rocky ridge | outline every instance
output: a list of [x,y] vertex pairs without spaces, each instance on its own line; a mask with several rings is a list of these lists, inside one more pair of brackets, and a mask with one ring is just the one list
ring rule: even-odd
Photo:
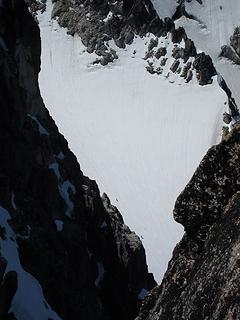
[[187,319],[191,320],[212,319],[239,319],[240,310],[239,279],[239,258],[240,254],[239,227],[239,213],[240,169],[239,165],[240,149],[239,145],[240,133],[240,128],[238,124],[234,128],[220,144],[211,148],[203,159],[188,185],[177,199],[174,210],[174,219],[185,227],[185,233],[182,239],[175,249],[161,285],[152,290],[144,301],[139,316],[136,320]]
[[[65,139],[59,132],[43,103],[38,86],[38,75],[40,68],[40,55],[41,49],[39,28],[31,15],[25,2],[20,0],[11,2],[3,0],[0,9],[0,102],[1,107],[0,130],[0,179],[1,183],[0,194],[0,255],[0,295],[1,299],[0,310],[1,319],[20,319],[19,312],[25,312],[30,317],[37,313],[41,319],[133,319],[137,314],[141,301],[148,290],[156,284],[153,277],[147,270],[144,248],[138,236],[129,230],[117,209],[111,205],[106,195],[101,199],[96,182],[84,176],[75,157],[71,152]],[[35,293],[41,298],[39,302],[42,309],[31,310],[31,299]],[[30,293],[29,300],[21,301],[27,285]]]
[[[145,54],[142,58],[146,61],[145,68],[151,74],[156,75],[165,79],[170,83],[176,83],[180,85],[193,81],[197,81],[201,85],[207,85],[212,83],[214,76],[218,77],[221,88],[226,92],[228,99],[229,110],[223,118],[224,121],[227,125],[223,129],[224,134],[228,131],[226,116],[232,122],[239,121],[239,114],[238,109],[231,91],[225,82],[218,73],[213,64],[211,57],[196,49],[194,42],[187,35],[183,27],[176,28],[174,21],[183,15],[191,19],[197,19],[188,14],[185,9],[185,1],[180,1],[175,13],[172,18],[160,19],[151,2],[147,0],[135,1],[130,2],[121,0],[113,2],[105,0],[97,1],[77,1],[61,0],[51,1],[28,0],[29,5],[35,15],[37,14],[39,5],[42,11],[46,9],[46,2],[52,15],[52,19],[56,19],[60,26],[66,28],[67,32],[71,35],[77,34],[81,39],[89,54],[94,53],[92,65],[99,64],[105,66],[119,58],[118,55],[119,50],[132,46],[133,50],[132,58],[136,53],[134,46],[134,41],[141,39],[145,45]],[[203,3],[198,1],[200,5]]]
[[[152,276],[147,273],[144,250],[138,237],[125,226],[118,210],[112,206],[106,194],[101,200],[96,183],[83,175],[73,154],[69,151],[66,141],[59,133],[56,126],[42,103],[37,83],[37,79],[40,66],[40,50],[39,31],[34,20],[29,15],[26,7],[22,1],[14,2],[14,7],[3,1],[5,6],[1,8],[0,69],[3,76],[0,80],[0,94],[2,115],[0,121],[1,152],[0,163],[0,173],[1,185],[0,192],[1,218],[6,213],[7,221],[1,219],[1,227],[0,296],[3,302],[0,306],[0,315],[5,319],[14,319],[18,317],[10,307],[15,305],[15,300],[22,281],[18,270],[10,270],[6,267],[11,263],[4,256],[4,245],[11,244],[18,248],[21,264],[27,272],[33,275],[41,284],[46,299],[62,319],[74,319],[80,317],[87,319],[133,319],[137,313],[138,305],[148,289],[152,288],[154,284]],[[175,219],[185,227],[186,232],[181,242],[177,245],[162,284],[149,293],[143,303],[138,320],[149,319],[238,319],[239,309],[239,231],[239,126],[237,125],[221,144],[212,148],[203,160],[189,184],[177,200],[174,212]],[[212,65],[207,56],[203,55],[196,67],[205,78],[201,60],[208,60],[211,71]],[[158,51],[154,37],[149,52],[155,48],[157,56],[164,57],[164,49]],[[179,66],[176,62],[171,68],[176,72]]]
[[[183,28],[176,28],[173,20],[168,18],[161,20],[157,14],[151,2],[147,0],[135,1],[109,1],[103,0],[95,2],[87,0],[81,1],[74,1],[58,0],[53,2],[52,18],[57,20],[61,27],[67,28],[67,32],[71,35],[78,34],[89,53],[95,52],[100,57],[93,61],[93,64],[97,64],[106,65],[113,62],[118,59],[117,48],[123,49],[132,43],[136,37],[141,37],[145,42],[144,38],[148,34],[152,35],[146,49],[146,53],[144,58],[146,61],[146,70],[153,74],[176,73],[188,82],[195,76],[198,80],[200,85],[205,85],[212,82],[212,77],[216,75],[216,71],[212,63],[211,58],[203,53],[198,53],[192,40],[188,38]],[[169,57],[174,57],[171,67],[167,66],[168,70],[165,69],[166,62]],[[31,6],[36,11],[37,9],[36,0],[30,0]],[[113,39],[114,46],[110,43]],[[174,44],[169,47],[169,43]]]
[[230,38],[230,45],[226,45],[222,47],[221,56],[226,58],[230,60],[236,64],[240,65],[240,27],[236,27],[233,34]]

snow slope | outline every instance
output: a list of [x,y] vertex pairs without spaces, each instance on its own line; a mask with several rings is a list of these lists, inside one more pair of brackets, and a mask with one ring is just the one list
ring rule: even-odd
[[173,248],[181,237],[183,230],[173,219],[172,211],[176,198],[191,177],[200,160],[210,146],[217,142],[221,129],[221,118],[226,97],[214,78],[214,85],[201,87],[194,81],[187,84],[175,79],[175,75],[165,74],[161,76],[149,74],[145,69],[146,63],[143,59],[149,38],[143,39],[135,38],[134,43],[125,49],[116,49],[120,59],[105,67],[91,65],[96,56],[87,53],[79,38],[66,35],[66,30],[58,27],[57,22],[50,19],[49,3],[47,11],[39,17],[42,41],[42,70],[40,76],[40,85],[43,98],[58,126],[69,142],[71,148],[78,158],[84,173],[96,180],[102,192],[105,191],[122,213],[126,223],[141,236],[146,250],[149,267],[159,282],[165,270]]
[[158,13],[159,17],[163,19],[163,18],[168,17],[172,17],[175,12],[178,5],[177,0],[152,0],[152,2],[155,8]]
[[[218,71],[223,77],[232,91],[239,106],[240,104],[240,94],[239,90],[240,74],[240,67],[225,59],[219,57],[222,45],[230,45],[230,37],[233,33],[236,26],[240,26],[240,0],[203,0],[203,5],[201,5],[196,1],[186,2],[186,11],[196,17],[197,21],[183,17],[175,23],[182,26],[186,29],[188,36],[193,39],[196,45],[211,56]],[[160,6],[162,1],[159,1],[159,6],[156,6],[158,12],[162,11],[161,10]]]

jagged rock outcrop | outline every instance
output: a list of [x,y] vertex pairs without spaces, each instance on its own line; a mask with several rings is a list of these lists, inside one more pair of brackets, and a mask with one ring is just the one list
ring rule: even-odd
[[12,301],[17,289],[17,273],[14,271],[6,272],[7,262],[6,260],[1,257],[0,258],[0,319],[10,320],[14,320],[15,319],[14,315],[10,311]]
[[232,61],[236,64],[240,65],[240,27],[236,27],[233,34],[230,38],[230,46],[226,45],[222,47],[221,56],[226,58]]
[[68,29],[68,33],[72,35],[77,34],[81,37],[82,42],[86,46],[89,53],[95,52],[100,58],[96,61],[104,66],[118,58],[114,49],[109,46],[108,41],[113,39],[116,45],[121,48],[125,48],[126,44],[131,44],[134,38],[135,34],[146,34],[146,32],[152,32],[158,28],[164,29],[164,25],[157,15],[150,1],[127,1],[123,0],[115,1],[110,1],[103,0],[94,2],[89,0],[77,1],[56,0],[53,5],[52,18],[57,18],[59,25]]
[[[119,0],[114,2],[103,0],[95,2],[87,0],[76,1],[64,0],[53,1],[52,18],[57,20],[59,25],[66,28],[68,33],[72,35],[76,34],[79,35],[88,52],[91,53],[95,52],[99,58],[94,60],[92,64],[100,64],[104,66],[115,61],[118,57],[116,50],[110,42],[112,39],[117,47],[123,48],[132,43],[136,36],[142,37],[149,33],[153,34],[156,37],[151,39],[144,57],[147,62],[146,70],[152,74],[163,74],[164,59],[159,59],[166,54],[163,50],[168,47],[158,48],[159,39],[170,37],[173,44],[172,55],[176,54],[176,49],[179,49],[179,56],[184,66],[192,59],[197,62],[189,67],[191,68],[188,76],[184,77],[188,83],[190,81],[197,70],[197,75],[200,85],[206,85],[212,82],[212,78],[216,73],[209,56],[202,54],[197,55],[197,51],[193,41],[189,39],[183,27],[176,28],[174,21],[170,18],[160,19],[150,0],[132,1]],[[37,0],[28,0],[33,5]]]
[[[40,54],[41,50],[39,28],[29,12],[24,0],[12,1],[3,0],[0,9],[0,112],[0,223],[1,227],[0,242],[0,254],[6,259],[7,271],[0,266],[1,297],[0,314],[5,316],[13,299],[12,319],[17,318],[14,307],[17,303],[18,291],[24,287],[25,271],[37,280],[43,289],[46,310],[50,310],[47,302],[62,319],[82,319],[86,320],[105,319],[132,319],[136,316],[142,297],[142,291],[146,292],[156,284],[153,277],[147,270],[144,248],[139,238],[125,226],[122,217],[116,208],[112,207],[107,196],[101,199],[98,188],[95,182],[84,176],[75,157],[71,152],[65,139],[58,131],[57,127],[44,106],[38,87],[38,75],[40,68]],[[14,252],[10,260],[6,257],[7,245]],[[28,287],[29,297],[31,297],[31,287]],[[19,263],[14,261],[19,255]]]
[[211,148],[206,155],[187,186],[178,198],[175,205],[174,214],[175,219],[185,227],[185,234],[180,242],[176,247],[161,285],[152,290],[146,298],[143,303],[138,320],[159,320],[166,319],[210,320],[239,319],[240,309],[240,295],[239,291],[240,281],[239,277],[240,257],[240,164],[240,126],[236,125],[220,144]]
[[230,39],[230,43],[232,47],[233,47],[236,52],[237,55],[240,56],[240,27],[236,27],[233,34]]

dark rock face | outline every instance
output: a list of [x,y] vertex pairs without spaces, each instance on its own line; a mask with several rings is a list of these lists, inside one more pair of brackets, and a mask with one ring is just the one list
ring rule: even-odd
[[[145,34],[150,31],[164,27],[163,23],[158,17],[150,1],[146,0],[137,1],[127,1],[123,0],[113,1],[109,1],[103,0],[95,2],[89,0],[73,1],[58,0],[54,2],[54,7],[52,13],[52,18],[57,18],[59,25],[68,29],[68,33],[72,35],[77,34],[81,37],[83,44],[86,46],[89,53],[95,52],[101,57],[105,58],[106,54],[112,57],[104,60],[108,63],[112,62],[117,58],[106,43],[112,39],[118,47],[123,48],[128,44],[132,43],[135,34]],[[99,63],[104,64],[102,59],[99,59]]]
[[199,83],[200,85],[204,85],[212,83],[212,77],[217,74],[213,64],[212,60],[209,56],[204,53],[201,53],[196,55],[196,58],[193,64],[193,66],[196,70],[198,79],[199,79]]
[[221,48],[221,56],[226,58],[232,61],[236,64],[239,64],[240,66],[240,58],[233,49],[232,47],[226,45]]
[[161,285],[150,292],[143,303],[138,320],[186,319],[191,320],[216,319],[220,320],[229,319],[239,319],[240,309],[239,275],[240,259],[240,170],[240,128],[238,124],[220,144],[211,148],[206,155],[189,183],[177,200],[174,211],[174,218],[184,226],[186,232],[182,240],[176,247]]
[[12,271],[5,273],[6,269],[7,263],[1,256],[0,259],[0,319],[5,319],[14,320],[15,318],[13,314],[9,312],[11,307],[12,301],[17,289],[17,276],[16,272]]
[[[97,1],[83,0],[53,0],[52,18],[57,20],[60,26],[67,28],[67,32],[71,35],[78,34],[90,54],[94,52],[100,57],[93,61],[93,64],[100,64],[104,66],[115,61],[118,57],[115,49],[111,48],[109,41],[113,40],[116,46],[120,48],[124,48],[133,42],[135,36],[144,37],[147,33],[151,33],[156,37],[151,39],[145,56],[145,60],[151,58],[147,62],[146,70],[152,74],[162,74],[165,59],[161,60],[157,66],[150,60],[155,56],[157,60],[167,54],[167,48],[157,48],[160,37],[166,37],[170,34],[171,40],[174,44],[174,49],[172,53],[175,59],[182,59],[185,65],[188,63],[189,58],[195,58],[195,62],[189,71],[188,75],[184,76],[187,82],[191,81],[196,72],[192,72],[195,67],[200,85],[206,85],[212,83],[212,76],[216,75],[211,58],[203,53],[198,55],[193,41],[189,39],[184,29],[175,27],[174,19],[166,18],[161,21],[150,0],[130,1],[121,0],[113,1],[101,0]],[[38,0],[27,0],[30,8],[34,13],[39,6],[41,11],[45,9],[44,4]],[[184,5],[184,1],[180,1],[179,8],[182,8],[181,15],[186,14]],[[175,56],[178,49],[178,57]]]
[[221,56],[226,58],[232,61],[236,64],[240,65],[240,27],[236,27],[233,34],[230,39],[230,46],[226,45],[222,47]]
[[235,28],[234,33],[231,37],[230,39],[230,43],[231,45],[234,49],[237,55],[240,57],[240,27],[236,27],[238,28]]
[[41,1],[35,0],[26,0],[24,1],[28,4],[29,10],[35,15],[39,10],[42,14],[46,9],[46,0],[39,0]]
[[[121,215],[110,203],[106,196],[102,200],[95,182],[84,176],[75,157],[71,152],[65,139],[59,132],[43,103],[38,89],[38,75],[40,68],[40,38],[38,26],[30,14],[24,1],[3,1],[4,7],[0,9],[1,32],[0,59],[0,107],[1,111],[0,124],[0,206],[6,209],[11,217],[10,223],[16,237],[21,263],[24,269],[35,277],[41,285],[46,299],[61,318],[69,320],[76,319],[92,320],[99,319],[133,319],[137,314],[140,302],[139,293],[143,289],[150,290],[155,284],[152,274],[148,274],[144,249],[139,238],[125,226]],[[4,305],[0,304],[0,316],[7,313],[17,286],[17,275],[14,270],[6,274],[0,265],[1,282],[4,289],[0,289],[1,303],[5,300]]]

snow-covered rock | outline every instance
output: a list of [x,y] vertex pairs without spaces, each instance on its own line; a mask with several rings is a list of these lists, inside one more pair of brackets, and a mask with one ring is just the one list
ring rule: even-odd
[[67,142],[59,131],[44,105],[39,91],[38,78],[40,67],[40,31],[26,4],[23,0],[3,1],[4,7],[0,7],[0,32],[8,49],[0,47],[0,211],[0,320],[66,320],[79,319],[90,320],[97,319],[132,320],[137,314],[140,306],[139,291],[143,288],[149,290],[156,284],[152,275],[148,272],[144,248],[139,237],[126,226],[119,211],[108,202],[108,209],[100,196],[97,184],[83,175],[75,156],[69,149]]
[[236,27],[240,26],[240,2],[237,0],[202,0],[202,3],[195,0],[191,1],[185,1],[186,12],[193,17],[192,18],[182,17],[176,21],[176,25],[184,27],[189,37],[193,39],[197,47],[201,48],[205,52],[210,55],[218,71],[224,78],[232,92],[239,106],[240,102],[240,96],[238,86],[240,79],[240,66],[234,64],[226,59],[220,58],[222,46],[230,45],[232,36]]
[[[67,29],[60,28],[56,20],[51,19],[52,5],[48,1],[46,13],[38,16],[40,25],[42,42],[42,67],[40,75],[40,84],[43,97],[60,128],[67,138],[72,149],[80,160],[83,171],[97,180],[101,191],[107,193],[123,214],[125,221],[141,236],[146,249],[149,268],[160,281],[171,256],[173,247],[182,235],[182,228],[173,221],[172,214],[175,199],[192,175],[201,158],[209,147],[217,142],[221,138],[222,115],[226,108],[227,97],[218,84],[217,77],[210,74],[211,85],[199,86],[197,71],[193,66],[196,54],[201,53],[194,46],[190,39],[181,41],[184,33],[180,33],[180,43],[173,43],[172,38],[178,39],[172,21],[167,19],[162,36],[158,36],[158,45],[152,48],[152,39],[157,37],[149,32],[142,37],[135,34],[132,44],[120,49],[113,40],[109,40],[109,46],[117,52],[118,59],[106,66],[92,64],[99,57],[95,52],[89,53],[78,35],[67,35]],[[194,53],[192,57],[187,56],[187,62],[180,58],[179,70],[175,73],[169,69],[176,59],[172,56],[174,47]],[[158,59],[157,53],[160,48],[166,48],[166,55]],[[143,59],[149,51],[149,57]]]

